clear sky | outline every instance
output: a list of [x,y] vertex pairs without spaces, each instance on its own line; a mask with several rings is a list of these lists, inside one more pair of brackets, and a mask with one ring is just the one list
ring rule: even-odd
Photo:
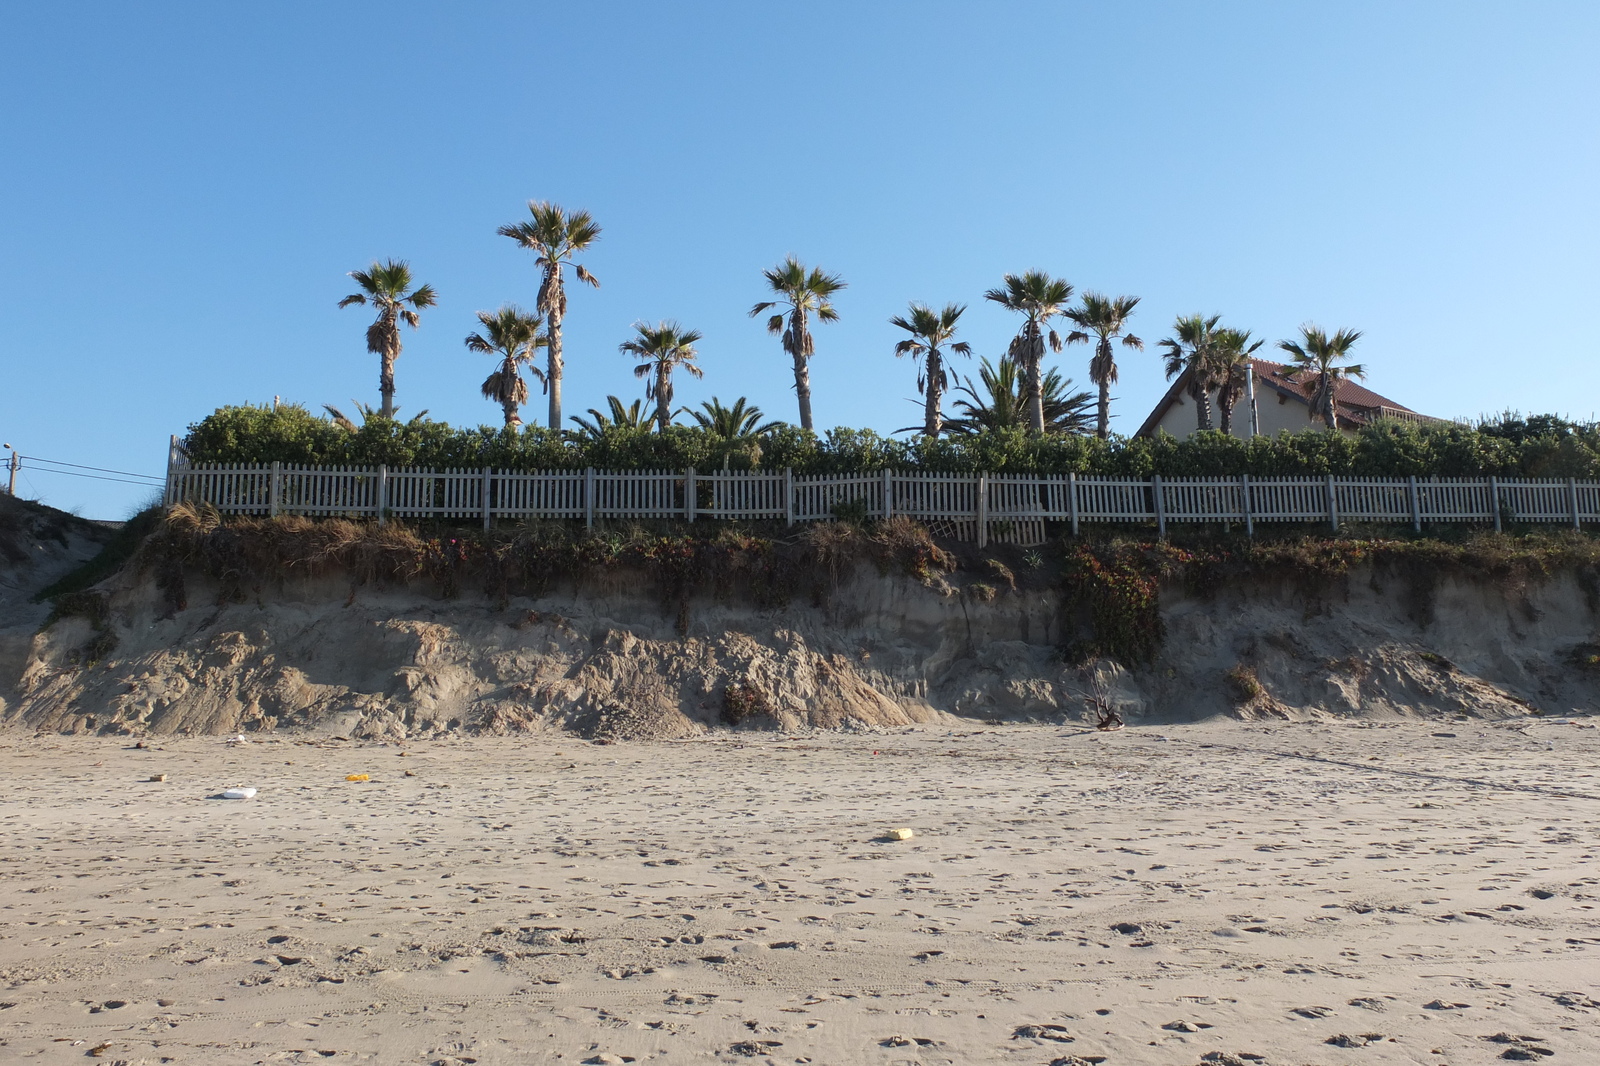
[[[1001,355],[1016,323],[981,298],[1006,273],[1041,267],[1082,288],[1143,297],[1134,327],[1151,348],[1122,355],[1113,429],[1132,433],[1165,387],[1154,345],[1178,314],[1208,312],[1275,342],[1305,321],[1366,331],[1358,349],[1373,389],[1430,415],[1473,416],[1507,407],[1591,416],[1600,390],[1597,330],[1600,3],[1460,0],[983,2],[468,3],[6,4],[0,78],[0,436],[25,454],[137,472],[162,472],[168,436],[225,402],[377,403],[377,360],[364,351],[365,308],[336,309],[353,271],[377,257],[404,257],[441,295],[398,361],[398,403],[460,425],[499,421],[478,390],[490,361],[463,348],[475,311],[535,299],[532,257],[494,233],[536,197],[592,211],[605,234],[585,260],[604,287],[573,289],[567,323],[568,413],[643,393],[618,347],[635,319],[675,318],[703,332],[704,382],[681,381],[678,402],[747,395],[773,417],[796,418],[788,360],[747,309],[764,294],[760,271],[790,253],[845,276],[838,323],[817,329],[813,377],[818,424],[896,429],[916,422],[914,368],[892,356],[894,316],[911,300],[969,303],[963,333],[981,355]],[[93,517],[119,518],[148,498],[147,489],[29,470],[18,490]],[[1084,388],[1088,351],[1080,346],[1054,358]]]

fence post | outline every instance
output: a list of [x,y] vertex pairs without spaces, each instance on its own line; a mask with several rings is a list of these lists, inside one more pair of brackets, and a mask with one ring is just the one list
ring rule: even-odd
[[1164,539],[1166,532],[1165,512],[1161,477],[1154,474],[1152,479],[1154,502],[1158,527],[1158,537]]
[[1338,532],[1340,520],[1337,504],[1336,486],[1334,476],[1330,472],[1326,477],[1326,502],[1331,531]]
[[884,520],[893,517],[892,472],[886,467],[882,472],[882,508]]
[[1248,537],[1253,537],[1253,511],[1250,490],[1249,475],[1246,473],[1241,475],[1241,486],[1242,508]]
[[1568,483],[1570,510],[1574,530],[1581,529],[1579,499],[1576,479],[1568,477]]
[[388,470],[386,465],[380,465],[378,469],[377,496],[376,504],[378,525],[386,525],[388,505],[387,494]]
[[587,530],[592,530],[595,511],[594,501],[595,487],[595,470],[592,466],[585,470],[585,517]]
[[794,522],[794,495],[792,467],[786,467],[784,473],[784,515],[786,526],[792,526]]
[[[176,456],[178,449],[176,434],[172,434],[169,438],[169,451],[167,459],[166,482],[163,495],[163,507],[170,506],[174,503],[174,473],[176,466]],[[14,497],[15,481],[15,472],[18,465],[17,453],[13,450],[10,461],[11,473],[11,493]]]
[[697,493],[696,470],[691,466],[686,469],[685,480],[685,510],[687,521],[692,524],[696,519],[697,502]]
[[1421,515],[1419,493],[1416,475],[1409,475],[1408,480],[1408,491],[1414,532],[1421,532]]
[[1077,480],[1075,472],[1069,472],[1068,482],[1069,511],[1072,535],[1077,536],[1079,532],[1079,513],[1077,495]]
[[1502,522],[1498,488],[1498,480],[1497,476],[1491,476],[1489,479],[1490,505],[1495,532],[1502,532]]
[[491,470],[487,466],[482,469],[482,514],[483,530],[488,531],[491,527],[492,514],[491,509]]
[[986,473],[980,473],[977,478],[976,489],[976,535],[978,548],[986,547],[988,538],[988,479]]
[[281,498],[282,466],[281,461],[273,461],[271,468],[269,491],[269,517],[276,519],[279,513]]

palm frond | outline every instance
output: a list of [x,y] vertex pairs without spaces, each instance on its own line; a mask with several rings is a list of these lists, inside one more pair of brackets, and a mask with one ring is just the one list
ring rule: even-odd
[[[945,422],[946,429],[955,436],[968,436],[991,430],[1027,428],[1029,421],[1026,387],[1020,366],[1009,357],[1003,357],[997,366],[985,359],[981,361],[978,382],[957,376],[956,393],[965,395],[952,406],[958,414]],[[1041,377],[1040,387],[1045,417],[1045,432],[1052,434],[1086,434],[1094,431],[1093,395],[1084,391],[1069,393],[1072,383],[1053,368]]]

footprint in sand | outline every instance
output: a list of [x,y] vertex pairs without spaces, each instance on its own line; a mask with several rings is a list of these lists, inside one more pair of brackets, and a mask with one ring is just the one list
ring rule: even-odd
[[1502,1059],[1516,1061],[1533,1061],[1555,1054],[1551,1049],[1541,1046],[1542,1037],[1523,1035],[1513,1035],[1506,1032],[1500,1032],[1480,1039],[1496,1044],[1507,1045],[1500,1055]]
[[1327,1017],[1334,1013],[1333,1009],[1325,1006],[1316,1005],[1291,1009],[1290,1013],[1309,1019],[1319,1019]]

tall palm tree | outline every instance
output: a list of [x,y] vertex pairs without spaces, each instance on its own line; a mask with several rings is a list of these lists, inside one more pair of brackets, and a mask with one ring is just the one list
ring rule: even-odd
[[477,318],[485,329],[468,335],[463,343],[470,351],[499,356],[501,363],[485,380],[481,388],[483,396],[502,405],[506,427],[521,425],[518,408],[527,402],[530,391],[521,373],[524,366],[542,382],[546,381],[545,373],[532,362],[538,349],[546,346],[547,340],[538,318],[531,316],[515,305],[504,305],[496,312],[477,312]]
[[1209,318],[1196,314],[1177,318],[1173,328],[1174,336],[1161,341],[1159,347],[1165,349],[1164,362],[1167,380],[1173,380],[1188,371],[1190,377],[1187,391],[1196,404],[1198,430],[1212,430],[1212,410],[1209,392],[1214,384],[1213,379],[1217,332],[1220,316],[1214,315]]
[[1362,335],[1361,331],[1339,330],[1331,338],[1319,327],[1309,323],[1301,326],[1302,341],[1280,341],[1278,347],[1290,354],[1294,368],[1288,376],[1298,379],[1310,402],[1310,410],[1321,415],[1329,432],[1337,428],[1335,397],[1340,381],[1365,378],[1365,367],[1360,364],[1337,365],[1349,358],[1349,350]]
[[695,362],[697,355],[694,345],[704,336],[696,330],[685,330],[676,321],[663,321],[654,326],[644,322],[635,322],[636,336],[618,346],[621,352],[634,355],[643,361],[634,370],[636,377],[648,378],[646,398],[655,400],[658,431],[664,433],[671,423],[671,405],[673,394],[672,373],[680,368],[697,378],[703,377],[703,371]]
[[770,334],[781,335],[783,350],[792,357],[801,424],[803,429],[814,430],[808,362],[814,353],[814,344],[809,328],[809,319],[813,312],[819,322],[834,322],[839,318],[831,302],[832,297],[848,285],[836,274],[827,274],[817,267],[809,270],[791,254],[780,266],[762,272],[777,300],[757,303],[750,312],[751,318],[782,304],[789,310],[769,316],[767,327]]
[[598,287],[599,281],[573,257],[587,249],[599,238],[601,230],[587,211],[567,212],[556,204],[544,201],[529,201],[530,220],[498,227],[497,233],[536,253],[536,264],[543,272],[536,305],[536,311],[546,317],[548,368],[546,376],[549,399],[549,427],[560,430],[562,422],[562,389],[564,361],[562,323],[568,307],[564,283],[564,266],[570,262],[579,281]]
[[651,418],[644,413],[641,400],[636,400],[625,406],[618,397],[611,395],[607,397],[610,417],[594,408],[588,409],[588,413],[593,416],[593,422],[578,416],[571,416],[570,420],[578,424],[580,436],[595,439],[602,437],[607,429],[618,428],[640,430],[648,428]]
[[1225,328],[1216,331],[1214,353],[1211,362],[1211,378],[1216,383],[1218,404],[1220,411],[1220,431],[1231,436],[1233,412],[1235,406],[1248,387],[1254,354],[1265,342],[1259,339],[1252,341],[1250,331]]
[[1110,386],[1118,381],[1118,369],[1115,362],[1113,340],[1120,337],[1123,345],[1141,351],[1144,346],[1140,337],[1122,334],[1134,309],[1140,301],[1140,297],[1120,296],[1113,299],[1094,292],[1085,292],[1078,307],[1065,311],[1066,316],[1080,328],[1068,334],[1066,343],[1085,343],[1095,339],[1095,353],[1091,359],[1089,378],[1099,389],[1096,434],[1101,440],[1109,437],[1109,420]]
[[[983,389],[982,395],[971,379],[959,380],[955,391],[968,397],[954,402],[957,415],[945,423],[946,430],[953,436],[971,436],[989,430],[1031,427],[1031,400],[1016,363],[1010,356],[1004,356],[996,367],[986,358],[980,362],[979,376]],[[1093,397],[1086,390],[1070,394],[1071,380],[1062,378],[1060,371],[1052,367],[1042,380],[1039,392],[1044,413],[1046,433],[1084,435],[1091,431]]]
[[895,344],[896,357],[908,355],[922,361],[917,378],[918,391],[925,395],[924,435],[937,438],[942,428],[941,399],[948,383],[942,348],[948,344],[950,352],[964,356],[971,356],[971,346],[965,342],[952,343],[958,320],[965,310],[964,306],[951,303],[938,312],[926,305],[913,302],[909,309],[909,317],[895,316],[889,322],[911,334]]
[[402,320],[414,329],[421,323],[416,310],[436,305],[436,291],[427,283],[413,288],[413,280],[408,262],[390,259],[382,263],[374,261],[367,270],[350,272],[348,276],[356,280],[361,289],[338,302],[340,308],[355,304],[373,304],[378,310],[377,318],[367,331],[367,351],[380,356],[381,417],[390,418],[394,415],[394,365],[401,352],[399,324]]
[[1051,350],[1058,352],[1062,349],[1061,339],[1054,329],[1046,329],[1050,320],[1064,313],[1074,288],[1064,280],[1056,279],[1041,271],[1033,270],[1020,275],[1006,274],[1003,279],[1003,287],[987,291],[984,298],[1025,316],[1024,326],[1010,344],[1008,354],[1022,371],[1031,424],[1035,432],[1044,433],[1046,425],[1043,404],[1041,369],[1047,339]]
[[759,408],[748,404],[746,397],[740,397],[731,407],[722,405],[719,398],[713,397],[711,401],[702,403],[700,411],[691,410],[687,412],[699,427],[719,439],[729,441],[742,441],[752,438],[764,436],[785,425],[780,421],[762,422],[763,414]]

